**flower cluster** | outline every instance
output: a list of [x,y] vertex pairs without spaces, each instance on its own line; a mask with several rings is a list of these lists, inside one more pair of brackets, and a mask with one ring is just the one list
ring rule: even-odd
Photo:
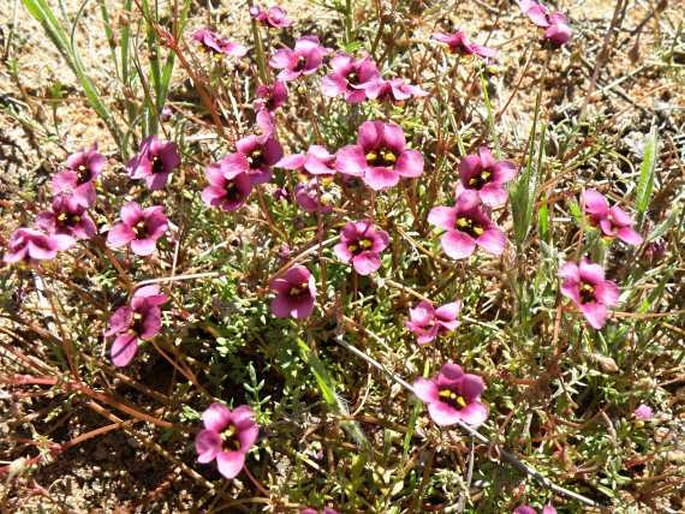
[[9,264],[21,262],[32,263],[54,259],[60,251],[66,250],[74,246],[77,240],[90,239],[96,235],[97,228],[89,212],[96,202],[95,182],[101,173],[106,161],[105,157],[97,151],[97,145],[93,145],[88,151],[84,149],[69,156],[64,165],[52,178],[51,187],[53,195],[50,209],[41,212],[36,216],[34,228],[24,227],[15,230],[11,235],[3,261]]

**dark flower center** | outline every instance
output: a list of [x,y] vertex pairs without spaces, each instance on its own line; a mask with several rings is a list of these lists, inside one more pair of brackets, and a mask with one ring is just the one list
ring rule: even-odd
[[593,303],[595,302],[595,287],[588,283],[582,282],[579,290],[580,300],[582,304]]
[[296,300],[305,297],[309,294],[309,289],[308,284],[304,284],[292,285],[288,291],[288,296],[292,299]]
[[229,424],[227,428],[222,431],[220,435],[223,442],[223,448],[229,451],[238,451],[241,449],[241,445],[240,441],[238,437],[238,433],[237,429],[233,424]]
[[456,219],[456,229],[469,235],[474,238],[476,238],[480,236],[484,233],[485,229],[482,225],[473,219],[468,217],[463,216]]
[[66,212],[62,212],[57,215],[56,220],[58,225],[64,227],[73,227],[79,224],[81,220],[81,216],[75,213]]
[[148,237],[148,229],[147,225],[144,219],[137,222],[132,228],[135,234],[137,239],[144,239]]
[[464,397],[449,389],[441,389],[438,394],[441,401],[445,403],[458,410],[464,408],[467,404]]
[[88,182],[92,179],[92,170],[84,164],[80,164],[77,169],[77,185],[81,185]]
[[165,167],[163,162],[159,156],[155,154],[152,158],[152,163],[151,170],[153,174],[157,174],[162,173],[165,171]]
[[262,149],[258,148],[250,153],[247,159],[251,169],[257,169],[262,167],[264,163],[264,155]]
[[293,67],[293,71],[299,72],[304,71],[307,61],[305,56],[300,55],[294,68]]
[[142,333],[144,329],[143,324],[143,317],[142,313],[138,312],[133,312],[132,317],[132,321],[130,325],[130,331],[132,335],[138,335]]
[[361,238],[354,242],[350,243],[348,246],[348,250],[355,256],[360,254],[365,251],[370,249],[373,245],[373,240],[366,238]]
[[386,148],[381,148],[376,151],[371,151],[367,153],[365,157],[367,162],[370,166],[387,167],[394,167],[397,160],[397,156],[393,151]]
[[348,84],[353,85],[358,85],[360,79],[357,72],[356,71],[352,71],[347,75],[347,80]]
[[479,174],[475,175],[469,179],[468,184],[470,187],[476,190],[480,190],[483,186],[490,182],[492,178],[492,172],[487,169],[483,169]]
[[225,187],[226,194],[226,198],[231,201],[236,201],[241,198],[241,194],[236,184],[231,181]]

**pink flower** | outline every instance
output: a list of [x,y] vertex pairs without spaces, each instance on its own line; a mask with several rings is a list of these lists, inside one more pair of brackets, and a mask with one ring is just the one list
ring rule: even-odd
[[282,277],[274,279],[271,283],[271,289],[276,293],[276,297],[271,301],[271,311],[275,316],[283,318],[290,316],[296,319],[302,319],[310,316],[313,311],[314,303],[316,296],[315,281],[309,270],[305,267],[301,265],[295,265],[289,269]]
[[473,254],[477,246],[494,255],[501,255],[508,241],[504,233],[496,227],[484,210],[477,192],[470,190],[465,190],[459,196],[454,207],[439,206],[432,208],[428,216],[428,223],[448,231],[441,237],[441,245],[446,254],[453,259],[464,259]]
[[166,303],[168,299],[166,295],[160,293],[158,286],[152,285],[139,288],[134,294],[129,305],[118,308],[109,319],[109,329],[104,333],[105,337],[116,336],[111,348],[111,356],[113,364],[118,367],[123,367],[129,364],[136,353],[140,340],[149,340],[159,333],[161,328],[161,312],[160,305]]
[[505,160],[496,161],[488,148],[482,145],[479,150],[477,155],[473,154],[463,158],[459,166],[459,180],[456,190],[457,197],[465,190],[473,190],[477,192],[483,204],[492,207],[497,207],[502,205],[506,202],[508,194],[503,185],[517,175],[517,167],[513,162]]
[[437,33],[432,36],[433,39],[443,43],[447,44],[451,53],[457,53],[463,55],[476,55],[483,58],[494,58],[497,54],[496,50],[470,42],[465,32],[461,30],[457,30],[454,34]]
[[244,466],[247,453],[257,440],[259,431],[258,426],[254,419],[254,412],[249,406],[243,405],[231,410],[219,403],[212,403],[202,415],[203,424],[205,428],[198,433],[195,439],[195,448],[198,455],[198,462],[205,464],[215,460],[219,471],[226,479],[233,479],[238,475]]
[[256,21],[261,23],[262,25],[269,26],[276,28],[284,28],[292,25],[293,21],[287,18],[287,12],[279,6],[273,6],[266,9],[259,6],[252,6],[250,9],[250,14]]
[[375,272],[381,265],[379,253],[389,245],[389,238],[387,232],[375,228],[371,221],[348,222],[341,231],[341,240],[334,248],[334,252],[339,259],[347,263],[351,262],[356,272],[365,276]]
[[415,307],[410,309],[410,321],[405,322],[405,326],[417,336],[417,341],[419,345],[424,345],[434,340],[438,335],[452,331],[458,327],[460,323],[457,318],[462,306],[462,302],[460,301],[450,303],[435,309],[432,303],[428,301],[422,301]]
[[303,75],[313,74],[321,65],[323,61],[323,57],[328,54],[330,50],[320,45],[319,40],[316,36],[303,36],[297,40],[293,49],[286,48],[277,50],[273,55],[269,63],[271,67],[281,70],[277,78],[282,81],[292,81]]
[[535,25],[546,29],[542,40],[549,43],[553,47],[557,48],[567,43],[572,38],[572,30],[565,15],[558,11],[550,13],[547,7],[535,0],[517,0],[519,6],[521,10]]
[[402,102],[412,97],[423,97],[429,94],[419,87],[408,83],[405,79],[397,78],[387,80],[379,78],[366,84],[364,88],[368,99],[377,100],[381,102],[392,102],[397,103]]
[[305,154],[292,154],[284,157],[274,166],[292,170],[296,170],[303,169],[307,172],[313,175],[334,175],[336,171],[335,164],[336,156],[329,153],[327,149],[318,145],[311,145]]
[[245,202],[251,193],[252,189],[252,182],[247,172],[237,170],[230,166],[230,159],[228,166],[226,162],[228,158],[227,156],[223,160],[209,165],[205,171],[205,176],[209,184],[202,192],[201,196],[204,203],[209,206],[219,208],[226,211],[234,211],[241,207]]
[[636,419],[644,421],[650,420],[653,416],[653,410],[648,405],[642,404],[634,410],[633,415]]
[[241,139],[236,142],[237,152],[227,154],[221,162],[221,166],[224,173],[246,173],[250,178],[252,185],[268,182],[272,176],[272,167],[283,157],[283,148],[273,135],[267,124],[261,122],[263,135],[250,135]]
[[423,401],[427,403],[430,416],[437,425],[448,426],[461,421],[475,427],[481,424],[488,418],[488,408],[479,400],[485,387],[481,377],[473,374],[465,374],[460,366],[452,363],[447,363],[442,368],[438,375],[429,380],[424,378],[418,378],[413,385],[415,394]]
[[[528,505],[521,505],[514,510],[512,514],[537,514],[537,511],[532,507]],[[551,505],[549,504],[544,506],[542,510],[542,514],[556,514],[556,509]]]
[[92,219],[88,214],[85,207],[78,202],[73,196],[59,195],[53,198],[52,204],[50,210],[41,212],[36,219],[36,225],[50,234],[65,234],[73,237],[76,239],[88,239],[94,236],[97,231],[95,224]]
[[613,282],[605,280],[604,271],[600,265],[592,263],[589,259],[583,258],[579,265],[569,261],[560,268],[559,275],[563,280],[561,288],[562,294],[571,299],[578,307],[583,315],[591,326],[596,329],[601,329],[604,325],[608,316],[607,308],[617,304],[619,296],[619,289]]
[[365,89],[370,83],[380,78],[380,74],[374,61],[368,56],[359,59],[355,59],[350,55],[343,53],[339,53],[331,59],[330,64],[333,71],[322,79],[322,90],[324,95],[332,97],[339,96],[343,96],[348,103],[354,104],[363,102],[367,97]]
[[247,52],[247,48],[241,44],[233,42],[206,28],[197,29],[192,35],[192,39],[200,43],[202,49],[216,56],[220,56],[225,55],[235,57],[243,57]]
[[406,142],[404,133],[401,127],[395,124],[378,121],[368,121],[361,124],[358,131],[357,145],[349,145],[340,149],[337,154],[336,167],[339,172],[349,175],[363,177],[364,182],[374,190],[381,190],[397,185],[401,177],[411,178],[420,176],[423,172],[424,162],[422,154],[415,150],[406,149]]
[[178,167],[181,161],[176,146],[173,142],[165,141],[161,141],[154,135],[145,139],[141,144],[139,153],[127,163],[127,170],[131,178],[136,179],[144,179],[149,190],[160,190],[166,185],[169,175],[174,169]]
[[295,202],[308,213],[315,213],[326,214],[332,212],[333,208],[332,204],[334,200],[335,185],[331,176],[321,175],[317,175],[307,179],[296,186],[295,191]]
[[168,221],[162,206],[154,206],[144,209],[137,203],[132,201],[124,205],[120,212],[121,222],[113,226],[110,230],[107,237],[107,245],[114,248],[130,244],[132,252],[140,256],[146,256],[152,254],[156,249],[156,242],[168,229]]
[[627,213],[617,206],[610,207],[606,198],[594,189],[585,190],[581,195],[581,206],[589,221],[594,227],[599,227],[603,235],[608,238],[612,239],[616,237],[628,244],[635,245],[642,244],[643,238],[633,229],[634,221],[630,219]]
[[105,157],[97,152],[97,143],[94,143],[90,150],[82,150],[69,156],[66,161],[65,170],[58,173],[52,178],[51,185],[52,191],[54,195],[63,194],[71,194],[79,204],[87,208],[94,204],[96,195],[94,185],[94,181],[100,174],[106,162]]
[[27,228],[19,228],[11,234],[7,250],[3,257],[5,263],[11,264],[21,261],[32,263],[33,261],[48,260],[54,259],[59,251],[66,250],[75,244],[74,238],[68,235],[62,234],[47,234],[38,230]]
[[256,92],[255,109],[258,111],[263,109],[269,112],[273,112],[285,104],[288,98],[288,92],[285,82],[277,81],[272,84],[263,84],[258,86]]

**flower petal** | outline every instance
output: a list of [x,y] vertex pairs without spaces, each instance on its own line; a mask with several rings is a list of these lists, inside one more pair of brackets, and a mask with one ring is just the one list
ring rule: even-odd
[[456,230],[448,232],[441,237],[441,244],[443,249],[448,256],[454,259],[463,259],[472,255],[476,247],[476,242],[471,236]]
[[214,432],[219,433],[225,429],[231,419],[231,411],[224,405],[215,401],[205,410],[201,416],[206,429]]
[[218,433],[210,430],[202,430],[197,435],[195,439],[195,449],[198,454],[198,462],[203,463],[207,463],[213,461],[222,448],[222,440]]
[[219,472],[227,479],[233,479],[239,474],[243,467],[245,462],[245,454],[238,451],[223,451],[217,454],[216,459]]

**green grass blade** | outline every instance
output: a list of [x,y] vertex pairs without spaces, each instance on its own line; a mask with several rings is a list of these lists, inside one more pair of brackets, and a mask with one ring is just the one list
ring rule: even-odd
[[90,105],[105,123],[116,142],[119,146],[121,138],[120,132],[108,107],[103,103],[96,87],[86,73],[78,55],[67,36],[66,32],[51,9],[44,0],[21,0],[29,13],[41,24],[49,37],[63,56],[76,76]]
[[653,190],[658,151],[658,137],[655,128],[652,128],[645,141],[643,159],[641,164],[639,180],[637,186],[636,203],[638,223],[641,224],[648,206],[651,195]]
[[[349,416],[349,411],[346,405],[336,393],[336,386],[334,381],[325,365],[311,350],[303,340],[298,339],[298,346],[301,357],[310,367],[324,400],[333,411],[344,416]],[[358,444],[368,447],[368,441],[357,423],[351,421],[347,421],[340,424]]]

